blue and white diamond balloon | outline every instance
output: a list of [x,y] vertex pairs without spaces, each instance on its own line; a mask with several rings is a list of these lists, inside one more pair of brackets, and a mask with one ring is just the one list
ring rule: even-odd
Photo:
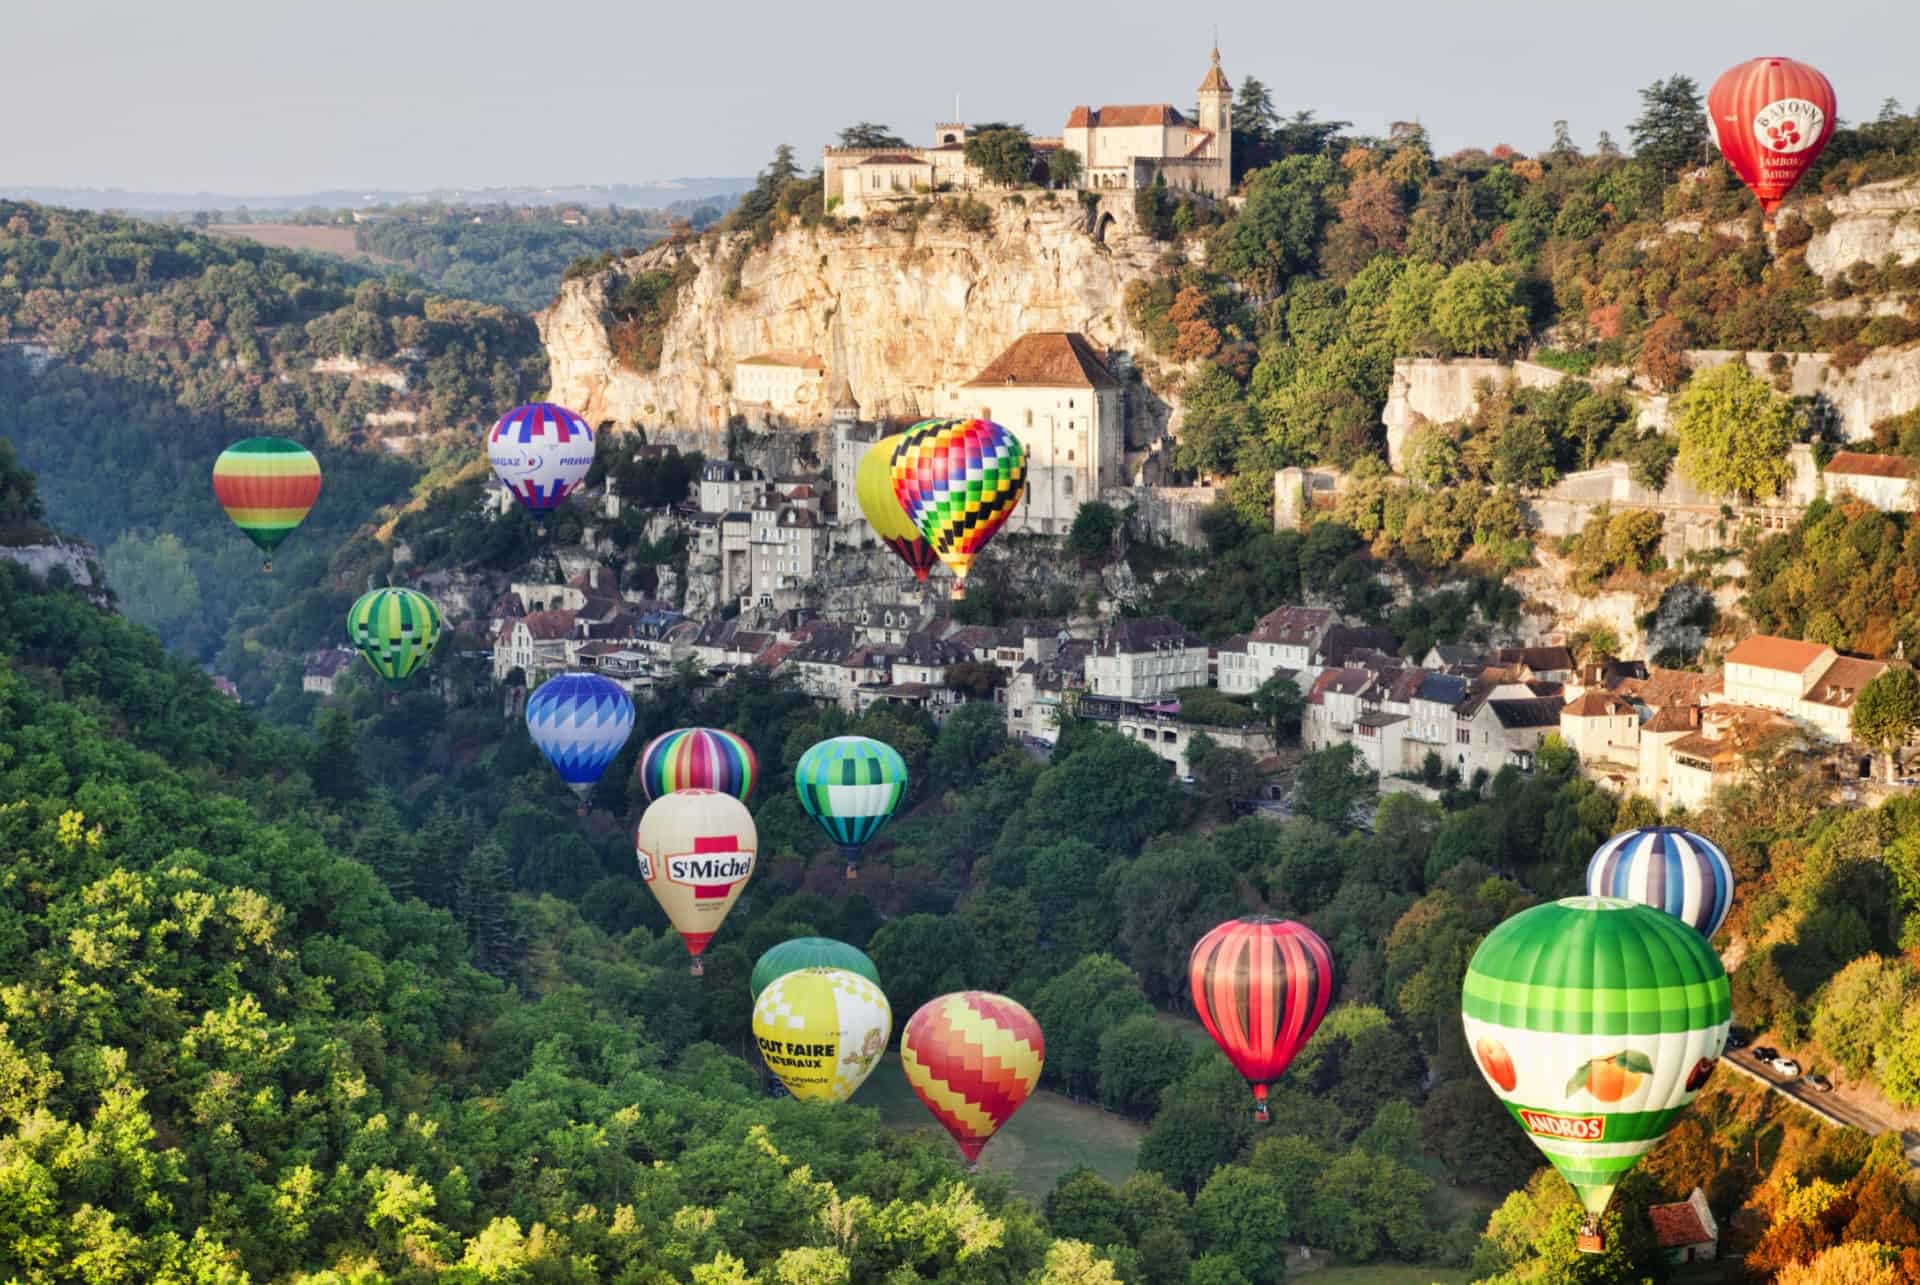
[[1588,866],[1586,885],[1589,895],[1621,898],[1645,904],[1682,920],[1710,939],[1723,924],[1733,901],[1734,879],[1727,857],[1715,844],[1697,834],[1679,827],[1659,826],[1631,830],[1613,836],[1597,849]]
[[533,741],[584,804],[598,780],[627,741],[636,717],[631,699],[619,685],[602,676],[590,674],[562,674],[546,681],[529,696],[526,706],[526,721]]

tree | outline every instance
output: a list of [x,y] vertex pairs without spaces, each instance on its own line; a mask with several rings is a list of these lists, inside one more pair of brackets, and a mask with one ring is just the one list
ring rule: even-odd
[[1708,140],[1708,126],[1697,84],[1688,76],[1677,75],[1655,82],[1640,91],[1644,111],[1629,127],[1636,157],[1649,163],[1661,175],[1668,178],[1700,164],[1705,158]]
[[1677,389],[1690,372],[1685,353],[1688,347],[1687,329],[1683,320],[1674,314],[1665,314],[1654,321],[1643,338],[1636,361],[1636,368],[1656,391],[1671,392]]
[[1270,92],[1263,82],[1252,76],[1246,76],[1241,82],[1234,101],[1233,120],[1236,129],[1244,129],[1256,138],[1263,138],[1273,130],[1278,119],[1274,109]]
[[1380,254],[1398,254],[1403,248],[1407,219],[1395,183],[1385,174],[1377,171],[1359,175],[1350,183],[1347,195],[1339,207],[1339,221],[1329,230],[1321,256],[1322,267],[1335,279],[1343,282],[1355,276],[1370,261]]
[[1108,954],[1086,956],[1041,987],[1034,996],[1031,1008],[1047,1037],[1047,1058],[1042,1071],[1043,1081],[1081,1100],[1095,1096],[1099,1081],[1101,1039],[1106,1032],[1136,1014],[1151,1017],[1152,1010],[1132,970]]
[[1305,698],[1295,678],[1289,674],[1276,673],[1263,681],[1250,698],[1251,707],[1269,726],[1277,744],[1297,740],[1304,712]]
[[1222,1054],[1197,1056],[1191,1069],[1164,1092],[1161,1108],[1139,1151],[1138,1164],[1142,1172],[1160,1175],[1168,1184],[1195,1194],[1216,1170],[1240,1154],[1251,1139],[1253,1128],[1251,1098],[1245,1081]]
[[1850,716],[1852,733],[1860,743],[1888,754],[1890,769],[1897,760],[1897,752],[1920,728],[1920,679],[1909,667],[1897,666],[1888,669],[1872,680],[1861,690]]
[[1260,780],[1254,755],[1243,749],[1222,746],[1204,732],[1195,732],[1192,737],[1187,750],[1187,764],[1194,783],[1195,796],[1207,813],[1224,820],[1231,817],[1236,806],[1254,797]]
[[984,702],[990,700],[994,691],[1004,686],[1007,680],[1006,672],[998,666],[990,662],[966,660],[948,666],[945,672],[945,687],[975,702]]
[[1310,267],[1327,213],[1325,193],[1335,174],[1333,162],[1325,156],[1293,156],[1248,175],[1245,202],[1238,215],[1213,238],[1214,265],[1263,294],[1277,293],[1287,281]]
[[1457,265],[1433,294],[1432,327],[1449,352],[1460,355],[1501,356],[1512,352],[1528,335],[1527,309],[1518,301],[1517,286],[1511,275],[1502,267],[1476,260]]
[[362,759],[363,748],[360,733],[347,713],[338,709],[330,709],[323,713],[318,726],[318,739],[309,762],[309,775],[319,796],[337,804],[349,804],[364,796],[367,782]]
[[1792,473],[1787,457],[1793,434],[1792,411],[1767,383],[1751,373],[1744,361],[1734,360],[1694,377],[1676,400],[1676,432],[1679,443],[1678,463],[1683,474],[1704,491],[1748,501],[1774,496]]
[[1136,1118],[1150,1118],[1161,1100],[1164,1089],[1184,1073],[1192,1059],[1193,1049],[1181,1031],[1149,1012],[1140,1012],[1110,1027],[1100,1035],[1098,1058],[1098,1098],[1103,1107]]
[[1188,382],[1183,392],[1182,424],[1175,443],[1175,461],[1178,466],[1204,475],[1219,476],[1229,473],[1251,431],[1251,414],[1237,382],[1216,364],[1208,362]]
[[[110,544],[101,558],[119,607],[127,617],[166,636],[201,612],[201,592],[187,549],[176,535],[166,532],[147,540],[129,532]],[[0,512],[0,528],[4,528],[7,518]]]
[[1310,817],[1343,832],[1351,830],[1359,816],[1372,810],[1377,791],[1376,777],[1366,765],[1357,746],[1344,743],[1306,754],[1300,762],[1292,795],[1292,809],[1295,815]]
[[1033,150],[1028,132],[1022,127],[995,123],[970,132],[964,144],[964,155],[968,164],[978,169],[989,183],[1007,187],[1018,187],[1030,181],[1033,163]]
[[1210,1253],[1228,1256],[1240,1274],[1255,1285],[1270,1285],[1285,1279],[1286,1241],[1289,1237],[1288,1201],[1276,1182],[1266,1172],[1236,1164],[1225,1165],[1213,1172],[1194,1200],[1194,1218],[1203,1247]]
[[1083,171],[1083,159],[1077,150],[1060,146],[1048,153],[1047,161],[1049,182],[1053,187],[1070,189],[1076,187]]
[[894,133],[889,127],[870,122],[862,121],[841,130],[838,136],[838,146],[850,148],[904,148],[910,146],[907,140]]
[[1114,537],[1123,525],[1121,513],[1112,506],[1099,501],[1090,500],[1082,503],[1076,513],[1067,538],[1067,551],[1083,562],[1102,562],[1111,552]]

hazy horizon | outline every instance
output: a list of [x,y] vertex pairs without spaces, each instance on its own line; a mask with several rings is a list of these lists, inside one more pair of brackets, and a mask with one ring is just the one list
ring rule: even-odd
[[725,12],[680,7],[649,14],[604,0],[577,0],[564,22],[542,23],[498,0],[420,0],[390,8],[365,0],[295,7],[187,0],[171,8],[124,9],[105,0],[16,0],[9,81],[16,102],[45,104],[29,129],[0,130],[0,185],[268,197],[332,190],[648,184],[682,177],[752,175],[784,141],[810,166],[820,146],[853,120],[877,120],[918,141],[951,112],[958,89],[962,119],[1019,121],[1037,133],[1056,132],[1075,103],[1165,102],[1190,107],[1217,24],[1223,68],[1236,88],[1248,74],[1263,80],[1282,115],[1303,109],[1379,134],[1394,120],[1422,120],[1440,153],[1506,142],[1526,152],[1545,147],[1559,118],[1585,149],[1606,129],[1624,146],[1642,85],[1679,72],[1706,86],[1729,64],[1770,51],[1815,63],[1834,81],[1844,120],[1869,119],[1890,94],[1912,108],[1920,90],[1903,63],[1920,27],[1920,9],[1895,12],[1857,0],[1836,0],[1777,47],[1749,7],[1620,2],[1598,16],[1491,0],[1470,20],[1433,6],[1388,0],[1359,19],[1348,9],[1294,15],[1243,0],[1222,0],[1187,21],[1151,5],[1113,5],[1093,24],[1079,10],[987,2],[948,22],[903,21],[899,7],[862,3],[809,10],[752,1]]

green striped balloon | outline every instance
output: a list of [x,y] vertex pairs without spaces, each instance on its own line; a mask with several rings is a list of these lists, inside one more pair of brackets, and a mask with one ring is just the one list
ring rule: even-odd
[[802,937],[789,939],[772,947],[762,954],[751,972],[749,984],[752,998],[757,1001],[761,992],[774,981],[786,974],[808,968],[822,967],[836,969],[863,977],[879,986],[880,980],[876,966],[864,952],[847,943],[825,937]]
[[1694,928],[1655,909],[1619,899],[1583,895],[1535,907],[1501,922],[1484,940],[1469,964],[1462,990],[1465,1035],[1483,1075],[1522,1128],[1578,1193],[1593,1224],[1603,1214],[1621,1177],[1662,1137],[1707,1079],[1724,1047],[1731,1019],[1730,983],[1718,956]]
[[907,786],[907,768],[899,752],[882,742],[862,736],[841,736],[816,743],[804,753],[795,770],[796,789],[804,808],[839,847],[848,861],[848,877],[853,878],[861,848],[870,841],[891,816]]
[[432,600],[414,590],[402,588],[379,588],[363,595],[351,606],[347,615],[348,638],[377,673],[391,686],[398,687],[429,658],[439,639],[442,628],[441,614]]

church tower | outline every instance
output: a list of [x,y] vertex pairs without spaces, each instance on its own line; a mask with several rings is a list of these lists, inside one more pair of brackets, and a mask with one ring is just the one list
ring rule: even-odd
[[1199,127],[1214,134],[1213,154],[1221,162],[1222,174],[1217,195],[1224,196],[1232,187],[1231,156],[1232,137],[1231,104],[1231,87],[1220,67],[1220,55],[1217,46],[1212,49],[1210,69],[1198,89]]

